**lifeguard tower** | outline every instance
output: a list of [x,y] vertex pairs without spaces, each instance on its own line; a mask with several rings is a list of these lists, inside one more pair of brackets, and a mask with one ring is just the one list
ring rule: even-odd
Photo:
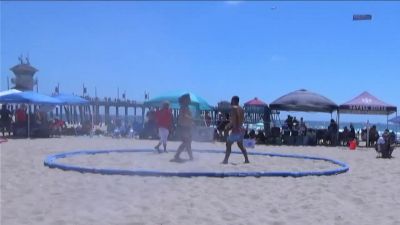
[[21,91],[32,91],[35,85],[37,85],[37,79],[34,79],[34,75],[38,70],[32,66],[30,64],[29,57],[24,58],[26,59],[25,63],[23,60],[23,56],[18,57],[18,58],[20,62],[21,63],[9,69],[14,73],[15,77],[11,78],[11,82],[15,85],[13,88]]

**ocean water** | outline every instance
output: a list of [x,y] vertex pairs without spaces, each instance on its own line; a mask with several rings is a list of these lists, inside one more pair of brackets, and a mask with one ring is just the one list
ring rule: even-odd
[[[356,132],[361,132],[362,129],[366,129],[367,126],[372,127],[374,124],[377,128],[378,132],[380,135],[387,129],[396,133],[397,138],[400,139],[400,124],[396,124],[388,123],[390,124],[382,123],[368,123],[370,124],[359,122],[352,122]],[[330,121],[305,121],[306,125],[308,128],[321,129],[327,129],[330,123]],[[350,122],[341,122],[339,125],[339,131],[343,131],[343,130],[346,125],[349,130],[350,128]],[[281,125],[285,121],[281,121],[275,124],[278,126],[281,127]],[[263,128],[258,128],[261,129]]]
[[[396,130],[400,131],[400,127],[399,125],[388,123],[390,124],[382,123],[371,123],[367,124],[365,121],[365,123],[357,122],[352,122],[353,125],[356,131],[359,130],[364,129],[368,126],[371,127],[374,125],[376,126],[378,131],[382,132],[386,129],[388,129],[392,131],[396,131]],[[307,123],[308,127],[315,128],[327,128],[329,125],[329,121],[311,121],[307,122],[306,120],[306,125]],[[343,130],[346,125],[348,129],[349,127],[350,129],[350,122],[341,122],[339,125],[339,130]]]

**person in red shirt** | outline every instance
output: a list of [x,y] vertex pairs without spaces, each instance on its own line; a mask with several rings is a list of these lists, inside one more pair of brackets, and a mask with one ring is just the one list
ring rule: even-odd
[[168,134],[169,136],[169,131],[172,127],[173,117],[171,110],[169,107],[169,102],[164,102],[161,110],[157,111],[156,114],[156,119],[160,141],[159,142],[155,147],[156,150],[160,153],[162,152],[159,148],[162,143],[165,151],[163,152],[167,152],[166,148],[167,144]]
[[27,122],[27,118],[26,107],[25,105],[21,105],[20,108],[17,109],[15,113],[15,119],[16,123],[23,124]]

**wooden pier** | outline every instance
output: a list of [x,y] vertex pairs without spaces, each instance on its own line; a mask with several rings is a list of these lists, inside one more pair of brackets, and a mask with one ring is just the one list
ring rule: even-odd
[[[90,101],[89,105],[79,106],[73,105],[69,105],[57,106],[55,110],[55,117],[61,118],[65,119],[68,123],[72,124],[81,123],[85,121],[91,121],[93,115],[93,120],[95,124],[103,123],[107,125],[111,122],[111,112],[115,110],[115,117],[124,118],[126,121],[129,116],[133,116],[134,119],[140,115],[142,119],[145,117],[146,108],[142,102],[138,102],[133,100],[117,99],[106,98],[102,99],[97,98],[83,97]],[[129,109],[133,109],[133,115],[129,115]],[[104,115],[104,120],[103,122],[102,115]]]

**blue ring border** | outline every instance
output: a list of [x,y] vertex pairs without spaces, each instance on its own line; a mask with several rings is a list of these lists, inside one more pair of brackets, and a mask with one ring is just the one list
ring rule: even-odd
[[[316,171],[292,172],[288,171],[270,172],[265,171],[245,172],[170,172],[151,170],[128,170],[100,168],[91,168],[69,165],[56,162],[58,158],[64,158],[72,156],[83,155],[105,154],[112,153],[127,153],[150,152],[154,150],[132,149],[123,149],[121,150],[84,150],[60,153],[47,156],[44,161],[44,166],[51,168],[56,168],[67,171],[76,171],[82,173],[90,173],[106,175],[119,175],[142,176],[170,177],[174,176],[179,177],[217,177],[221,178],[226,177],[291,177],[318,176],[326,176],[335,175],[347,172],[349,170],[349,166],[345,163],[340,161],[327,158],[302,155],[292,154],[265,153],[257,152],[248,152],[249,155],[255,155],[277,157],[295,158],[299,159],[318,160],[326,161],[340,166],[339,168],[330,170]],[[193,150],[194,152],[205,153],[225,153],[225,151],[211,150]],[[243,153],[234,151],[231,154],[241,154]]]

